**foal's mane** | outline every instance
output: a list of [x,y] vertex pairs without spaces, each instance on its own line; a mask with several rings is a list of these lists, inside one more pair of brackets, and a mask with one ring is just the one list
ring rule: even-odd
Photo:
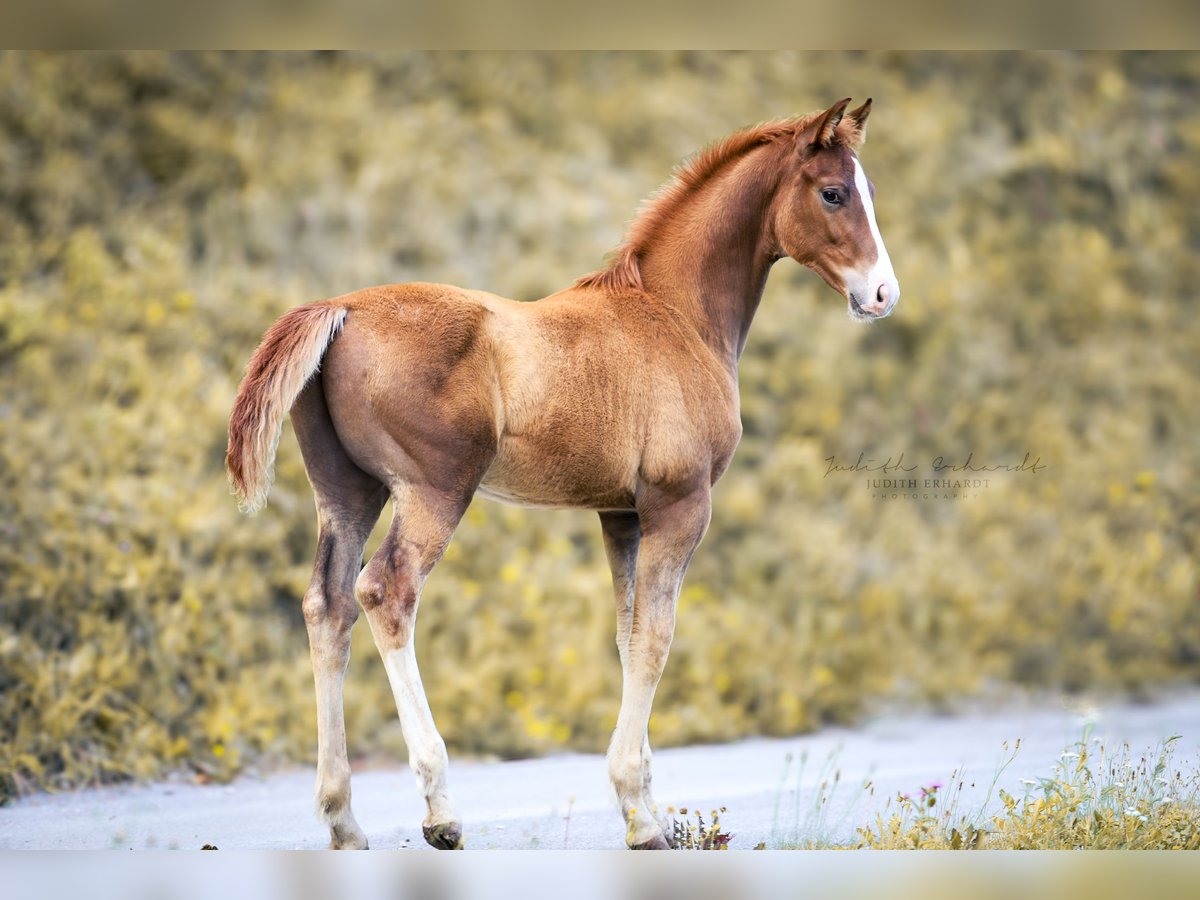
[[682,204],[728,164],[739,159],[755,148],[785,138],[792,138],[815,123],[824,112],[819,111],[805,115],[773,121],[740,130],[703,148],[678,166],[668,181],[644,201],[632,221],[623,240],[610,255],[606,267],[577,279],[576,286],[615,290],[644,290],[639,265],[639,257],[663,225]]

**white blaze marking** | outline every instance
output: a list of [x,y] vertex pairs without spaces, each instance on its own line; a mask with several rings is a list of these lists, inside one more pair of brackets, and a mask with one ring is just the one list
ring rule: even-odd
[[898,293],[898,283],[887,251],[878,227],[868,181],[864,171],[858,159],[854,157],[855,175],[855,186],[861,198],[871,233],[876,245],[877,259],[867,276],[867,290],[875,290],[880,283],[889,284],[893,303]]

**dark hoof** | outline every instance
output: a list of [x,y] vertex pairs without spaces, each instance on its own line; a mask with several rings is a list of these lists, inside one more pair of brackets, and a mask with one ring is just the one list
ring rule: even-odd
[[436,849],[447,850],[453,850],[464,849],[461,825],[455,822],[449,823],[437,824],[430,826],[423,826],[423,832],[426,842]]
[[630,849],[637,850],[668,850],[672,848],[665,836],[660,834],[648,841],[638,844],[632,845]]

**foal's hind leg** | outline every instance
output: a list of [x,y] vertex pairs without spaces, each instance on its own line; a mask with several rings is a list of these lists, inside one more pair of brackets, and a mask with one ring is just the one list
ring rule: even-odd
[[292,410],[292,419],[316,498],[318,517],[318,546],[312,579],[303,599],[303,612],[309,637],[317,703],[318,757],[316,796],[318,816],[329,827],[331,849],[364,849],[368,843],[352,812],[343,705],[343,681],[350,654],[350,635],[358,614],[354,593],[355,578],[361,568],[363,547],[388,495],[383,485],[357,468],[346,456],[329,419],[319,380],[307,386]]
[[358,613],[353,591],[354,580],[361,565],[363,545],[382,506],[384,491],[378,503],[358,508],[357,514],[332,506],[321,507],[317,556],[312,580],[303,600],[303,614],[308,631],[317,702],[318,752],[316,792],[318,816],[330,827],[330,849],[366,849],[367,842],[351,811],[350,771],[347,754],[343,704],[343,681],[350,655],[350,635]]
[[467,502],[448,502],[444,495],[430,489],[402,486],[394,491],[395,511],[387,537],[359,577],[356,589],[386,668],[409,753],[409,762],[428,807],[422,830],[427,842],[439,849],[462,848],[462,826],[452,807],[446,785],[447,755],[444,742],[436,728],[419,673],[414,644],[415,617],[424,580],[446,549]]
[[625,663],[621,708],[608,753],[609,770],[627,825],[627,844],[634,849],[667,848],[669,838],[649,807],[645,789],[648,782],[649,757],[646,736],[654,694],[663,671],[673,636],[677,597],[686,567],[709,522],[710,506],[708,484],[689,492],[667,493],[649,488],[639,500],[640,530],[633,615]]

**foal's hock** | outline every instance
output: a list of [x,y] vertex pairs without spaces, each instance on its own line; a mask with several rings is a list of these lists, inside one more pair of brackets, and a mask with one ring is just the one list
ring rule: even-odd
[[[816,271],[845,298],[853,319],[883,318],[894,309],[900,290],[875,220],[871,185],[857,158],[872,101],[850,112],[845,99],[826,110],[737,132],[686,162],[638,216],[606,267],[537,302],[518,302],[476,290],[423,282],[376,287],[291,310],[270,328],[249,363],[230,418],[227,465],[234,489],[246,510],[264,504],[283,418],[289,411],[316,499],[319,529],[316,565],[303,602],[315,679],[318,716],[317,808],[336,848],[364,848],[368,843],[351,810],[342,685],[359,605],[365,612],[391,683],[413,771],[428,806],[423,834],[435,848],[462,847],[462,827],[446,789],[447,754],[425,696],[414,650],[414,622],[422,587],[475,494],[526,506],[585,508],[598,511],[615,588],[617,643],[624,677],[620,712],[608,754],[609,770],[634,848],[666,848],[671,834],[652,797],[647,720],[673,635],[677,595],[686,568],[710,521],[710,489],[727,467],[741,434],[737,367],[770,267],[785,255]],[[363,545],[389,497],[395,511],[384,543],[362,569]]]

